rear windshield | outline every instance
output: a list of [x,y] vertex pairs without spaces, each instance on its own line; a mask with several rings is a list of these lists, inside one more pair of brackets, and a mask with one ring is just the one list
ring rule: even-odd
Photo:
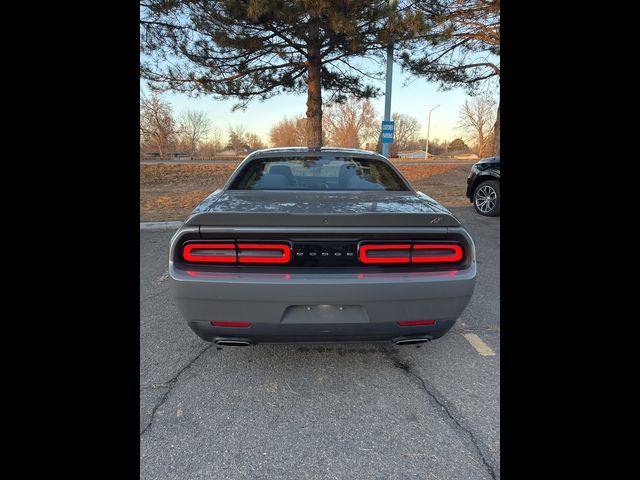
[[410,190],[404,180],[385,162],[377,159],[335,156],[323,156],[321,157],[277,157],[256,159],[247,164],[238,174],[229,189],[234,190],[335,190],[358,191],[376,190],[397,191],[405,191]]

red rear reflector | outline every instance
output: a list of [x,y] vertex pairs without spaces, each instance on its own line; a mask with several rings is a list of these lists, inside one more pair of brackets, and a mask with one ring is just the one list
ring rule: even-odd
[[449,263],[454,262],[458,262],[462,259],[463,255],[461,246],[456,244],[414,244],[412,249],[411,258],[411,263],[441,263],[445,262]]
[[291,247],[287,244],[238,244],[238,259],[239,263],[257,263],[280,264],[284,264],[289,263],[291,256]]
[[210,322],[212,326],[219,327],[230,327],[243,328],[247,328],[251,326],[251,322],[233,322],[217,321],[214,321]]
[[[360,246],[358,254],[360,262],[368,264],[379,263],[410,263],[410,252],[411,244],[370,244]],[[372,252],[371,256],[369,252]]]
[[236,263],[236,255],[235,244],[231,243],[190,243],[183,246],[183,256],[184,260],[192,262],[225,263]]
[[401,321],[397,322],[399,326],[412,326],[427,325],[431,325],[435,324],[435,320],[417,320],[415,321]]

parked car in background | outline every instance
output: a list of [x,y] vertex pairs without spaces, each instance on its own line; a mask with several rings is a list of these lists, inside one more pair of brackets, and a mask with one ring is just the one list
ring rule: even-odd
[[473,204],[475,209],[479,214],[487,216],[498,216],[500,213],[500,156],[495,156],[480,160],[473,166],[467,179],[467,188],[466,195]]
[[469,234],[449,211],[426,194],[415,191],[391,162],[377,153],[362,150],[333,148],[280,148],[255,151],[242,162],[225,185],[201,202],[175,234],[170,246],[169,269],[171,289],[176,306],[195,333],[203,339],[221,345],[249,346],[258,343],[390,341],[399,344],[421,343],[443,336],[454,324],[472,297],[476,276],[475,246]]

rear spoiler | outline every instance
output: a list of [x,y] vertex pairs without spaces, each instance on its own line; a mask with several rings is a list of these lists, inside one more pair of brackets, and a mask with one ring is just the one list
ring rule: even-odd
[[321,227],[325,226],[338,227],[457,227],[461,224],[453,215],[445,213],[384,213],[338,214],[306,214],[267,212],[205,212],[191,215],[186,221],[185,225],[197,226],[282,227]]

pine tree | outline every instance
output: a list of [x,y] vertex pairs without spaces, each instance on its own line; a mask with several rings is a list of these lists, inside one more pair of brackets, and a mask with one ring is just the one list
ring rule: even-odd
[[243,108],[253,99],[263,100],[282,93],[307,93],[307,147],[314,148],[322,147],[322,91],[331,92],[330,101],[344,101],[347,97],[370,98],[380,94],[379,89],[366,82],[371,73],[353,61],[359,58],[380,56],[391,39],[398,45],[408,45],[423,26],[422,13],[387,0],[166,0],[146,0],[141,3],[141,75],[155,91],[171,90],[196,95],[209,95],[215,98],[237,98],[234,108]]

